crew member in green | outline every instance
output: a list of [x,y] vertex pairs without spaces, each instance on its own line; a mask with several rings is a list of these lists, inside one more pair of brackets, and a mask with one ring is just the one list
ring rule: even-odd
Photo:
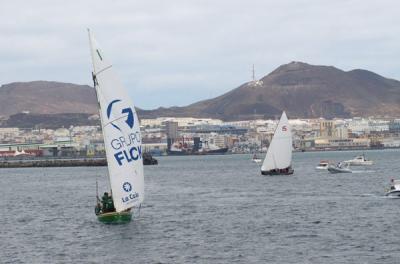
[[108,192],[105,192],[102,198],[102,213],[111,212],[115,211],[115,208],[113,202],[112,196],[110,196],[109,197]]

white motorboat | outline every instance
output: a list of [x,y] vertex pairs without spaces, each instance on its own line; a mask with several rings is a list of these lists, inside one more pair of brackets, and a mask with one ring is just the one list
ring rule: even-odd
[[262,161],[262,159],[257,157],[256,153],[255,155],[254,153],[252,160],[254,163],[261,163]]
[[385,194],[386,196],[391,197],[399,197],[400,199],[400,180],[393,180],[392,178],[390,189],[387,190]]
[[321,160],[317,167],[316,165],[316,167],[317,170],[327,170],[330,164],[329,161],[323,160]]
[[349,165],[348,163],[344,163],[340,162],[336,165],[328,165],[328,166],[327,170],[331,173],[352,173],[352,171],[349,167]]
[[343,161],[344,163],[348,163],[349,165],[356,166],[373,165],[373,161],[371,160],[366,159],[364,154],[360,155],[359,155],[350,160]]

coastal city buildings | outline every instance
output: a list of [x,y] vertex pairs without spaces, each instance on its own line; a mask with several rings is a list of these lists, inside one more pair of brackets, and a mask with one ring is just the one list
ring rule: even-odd
[[[225,122],[217,119],[202,118],[169,118],[141,119],[142,140],[144,151],[157,155],[174,154],[201,154],[226,152],[231,153],[246,153],[265,152],[267,149],[277,124],[277,120],[249,120]],[[319,119],[294,119],[289,121],[293,131],[293,146],[296,151],[332,150],[381,148],[400,148],[400,119],[356,118],[350,119],[335,119],[331,120]],[[72,126],[68,128],[63,127],[56,129],[37,129],[5,127],[0,128],[0,156],[9,156],[22,151],[27,154],[49,156],[104,156],[104,145],[101,131],[99,126]]]

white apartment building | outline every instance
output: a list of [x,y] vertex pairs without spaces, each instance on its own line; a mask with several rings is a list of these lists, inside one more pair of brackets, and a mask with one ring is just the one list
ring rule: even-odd
[[349,128],[352,132],[353,133],[359,135],[367,133],[369,133],[369,120],[367,119],[356,117],[351,120],[349,120],[348,125],[348,130]]

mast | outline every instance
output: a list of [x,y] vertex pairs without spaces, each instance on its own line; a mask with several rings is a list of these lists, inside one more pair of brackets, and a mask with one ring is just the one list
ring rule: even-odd
[[[103,129],[104,123],[102,113],[101,105],[99,100],[98,91],[98,84],[96,76],[96,68],[94,56],[94,49],[93,44],[92,37],[89,27],[88,30],[87,28],[89,40],[90,50],[92,62],[93,67],[92,76],[94,88],[99,111],[100,121],[101,122],[100,127],[103,139],[104,145],[106,144],[105,134],[104,133]],[[107,166],[108,178],[109,182],[109,186],[111,189],[110,182],[110,170],[109,166]],[[97,182],[96,180],[96,184],[97,186]],[[106,152],[106,147],[105,150]]]

